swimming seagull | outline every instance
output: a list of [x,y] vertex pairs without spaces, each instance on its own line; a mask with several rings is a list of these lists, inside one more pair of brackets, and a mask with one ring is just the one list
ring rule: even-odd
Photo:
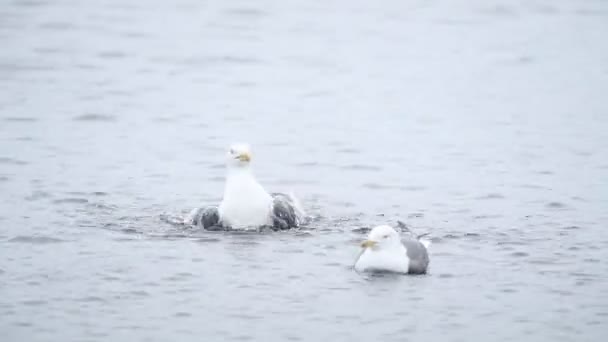
[[425,274],[428,268],[429,260],[427,249],[430,243],[425,240],[420,240],[421,237],[409,236],[402,241],[399,234],[395,229],[388,225],[380,225],[372,229],[369,234],[367,240],[363,241],[361,245],[363,250],[355,264],[354,268],[358,272],[393,272],[407,274]]
[[299,226],[304,217],[304,212],[296,198],[292,195],[277,193],[269,194],[256,180],[251,170],[251,162],[252,156],[250,147],[245,144],[233,144],[226,155],[227,165],[227,174],[223,199],[218,207],[210,207],[193,211],[189,220],[193,223],[202,225],[206,229],[212,230],[231,229],[241,229],[266,226],[276,229],[287,229]]

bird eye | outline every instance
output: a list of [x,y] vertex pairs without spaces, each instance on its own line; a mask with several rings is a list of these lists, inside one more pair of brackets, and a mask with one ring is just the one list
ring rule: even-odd
[[232,154],[234,154],[234,149],[230,149],[229,153]]
[[389,237],[389,235],[384,235],[383,238],[385,239]]

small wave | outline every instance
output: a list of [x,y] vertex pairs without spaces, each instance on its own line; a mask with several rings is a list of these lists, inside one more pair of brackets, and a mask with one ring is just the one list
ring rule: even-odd
[[546,204],[546,207],[553,209],[564,209],[568,207],[563,203],[555,201],[554,201]]
[[23,305],[32,306],[39,306],[47,304],[47,301],[43,300],[26,300],[21,302]]
[[382,168],[377,166],[371,165],[355,164],[350,165],[342,166],[341,169],[347,170],[366,171],[380,171],[383,169]]
[[43,191],[35,191],[31,194],[25,197],[25,200],[30,201],[34,201],[51,197],[52,196],[48,193]]
[[268,14],[267,12],[256,8],[234,8],[226,10],[224,12],[225,14],[243,17],[258,17],[267,16]]
[[66,242],[66,240],[51,237],[41,236],[18,236],[8,240],[8,242],[17,243],[43,244]]
[[336,150],[336,152],[346,154],[358,154],[362,151],[361,150],[353,148],[343,148]]
[[38,121],[38,119],[30,117],[8,117],[3,120],[10,122],[33,122]]
[[109,51],[104,51],[100,52],[97,56],[103,59],[119,59],[127,57],[127,54],[121,51],[115,50],[107,50]]
[[65,204],[70,203],[77,204],[88,203],[88,200],[84,198],[64,198],[62,199],[58,199],[53,201],[53,203],[58,204]]
[[27,165],[28,163],[28,162],[12,158],[6,157],[0,157],[0,164],[22,165]]
[[489,199],[503,199],[505,198],[504,195],[503,195],[499,193],[489,193],[487,194],[479,197],[476,199],[482,199],[480,200]]
[[89,121],[108,122],[112,122],[117,120],[115,116],[105,114],[87,113],[89,114],[85,114],[79,115],[73,118],[73,121]]

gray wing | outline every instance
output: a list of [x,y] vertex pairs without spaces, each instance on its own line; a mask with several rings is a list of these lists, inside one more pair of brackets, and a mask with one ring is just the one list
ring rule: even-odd
[[223,228],[220,221],[220,217],[219,212],[217,207],[207,207],[199,209],[194,215],[193,221],[196,225],[201,226],[207,230],[222,230]]
[[410,261],[408,273],[415,274],[425,274],[427,270],[429,263],[429,258],[428,253],[426,248],[419,240],[411,238],[407,238],[402,241],[407,251],[407,255]]
[[273,197],[273,208],[271,213],[273,222],[273,228],[278,230],[279,229],[287,229],[294,228],[299,226],[300,220],[297,209],[295,208],[295,204],[290,196],[285,194],[279,193],[274,193],[270,195]]

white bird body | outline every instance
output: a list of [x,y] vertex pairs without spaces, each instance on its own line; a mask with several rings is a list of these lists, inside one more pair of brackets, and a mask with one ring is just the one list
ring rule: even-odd
[[272,225],[271,214],[273,199],[256,180],[248,166],[229,169],[226,181],[223,200],[218,208],[222,223],[235,229],[257,226]]
[[357,272],[383,272],[408,273],[421,274],[426,273],[428,267],[429,261],[427,250],[428,245],[415,238],[411,238],[407,239],[402,242],[398,233],[391,227],[387,225],[382,225],[372,229],[368,235],[368,239],[361,244],[364,249],[357,260],[354,267]]
[[370,248],[365,248],[355,265],[355,270],[359,272],[376,271],[382,271],[400,273],[408,273],[409,267],[409,259],[405,248],[401,244],[393,245],[381,250],[373,250]]

